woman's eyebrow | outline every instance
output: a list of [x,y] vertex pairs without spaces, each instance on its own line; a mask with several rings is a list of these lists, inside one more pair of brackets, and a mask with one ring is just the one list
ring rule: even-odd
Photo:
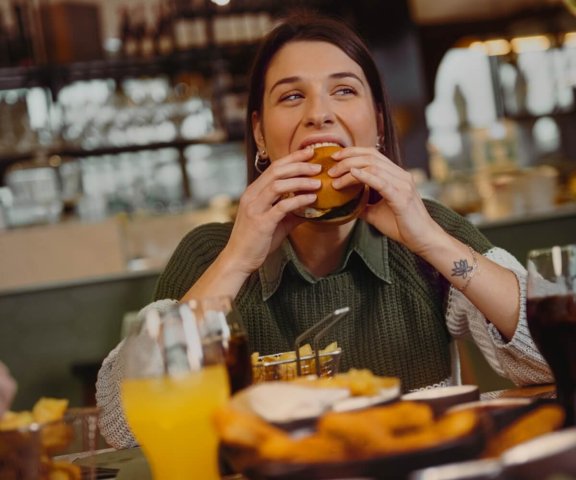
[[270,89],[270,93],[271,93],[275,90],[274,89],[282,85],[289,84],[297,82],[302,78],[298,76],[292,76],[290,77],[286,77],[281,79],[274,83]]
[[[337,79],[352,78],[356,80],[362,84],[364,83],[360,76],[352,72],[337,72],[329,75],[329,78],[333,79]],[[286,77],[281,79],[274,83],[270,89],[271,94],[274,90],[274,89],[282,85],[295,83],[302,80],[302,77],[298,76],[292,76]]]
[[364,83],[361,77],[356,74],[352,72],[339,72],[330,75],[330,78],[338,79],[349,78],[353,78],[355,79],[362,84],[364,84]]

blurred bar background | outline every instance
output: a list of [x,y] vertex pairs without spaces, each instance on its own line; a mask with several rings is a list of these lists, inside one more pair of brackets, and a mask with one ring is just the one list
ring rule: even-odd
[[[0,0],[0,359],[8,365],[21,385],[15,407],[28,409],[40,395],[66,396],[75,406],[93,403],[93,378],[99,362],[121,337],[122,328],[151,297],[157,277],[182,235],[203,222],[232,220],[236,202],[245,186],[244,123],[248,69],[259,39],[288,11],[303,6],[345,19],[365,38],[372,49],[391,98],[405,165],[412,172],[423,195],[439,200],[472,220],[493,242],[511,251],[523,264],[528,249],[574,242],[576,229],[576,31],[576,16],[559,0],[486,0],[479,2],[408,0],[129,0]],[[507,384],[486,369],[471,346],[463,345],[469,362],[467,375],[484,390]]]

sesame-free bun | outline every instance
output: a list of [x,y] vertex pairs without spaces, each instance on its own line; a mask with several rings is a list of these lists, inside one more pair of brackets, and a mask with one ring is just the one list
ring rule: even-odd
[[314,156],[309,161],[313,163],[322,165],[322,169],[320,173],[310,178],[317,178],[321,180],[322,184],[320,189],[316,191],[317,197],[315,202],[294,212],[297,215],[312,221],[330,223],[344,223],[356,217],[365,206],[368,198],[368,188],[361,184],[357,184],[341,189],[335,189],[332,185],[333,178],[328,175],[327,171],[337,163],[331,156],[343,147],[335,145],[317,146],[314,151]]

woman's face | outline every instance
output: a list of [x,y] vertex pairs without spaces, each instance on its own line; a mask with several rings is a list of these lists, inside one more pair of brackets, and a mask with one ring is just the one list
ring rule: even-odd
[[333,44],[320,41],[294,41],[283,46],[272,59],[266,75],[261,115],[253,114],[253,128],[255,140],[260,150],[265,150],[272,161],[311,144],[326,142],[336,142],[343,146],[375,146],[378,140],[378,126],[377,115],[369,85],[360,66]]

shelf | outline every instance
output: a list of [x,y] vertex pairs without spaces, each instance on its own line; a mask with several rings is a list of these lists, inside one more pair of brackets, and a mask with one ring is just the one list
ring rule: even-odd
[[[166,148],[173,148],[182,150],[189,146],[203,144],[218,144],[230,142],[238,142],[244,139],[240,137],[233,137],[227,136],[225,139],[208,137],[188,140],[178,140],[167,142],[157,142],[146,144],[119,146],[107,146],[94,149],[84,149],[80,147],[68,146],[59,148],[55,147],[48,148],[45,152],[47,156],[58,155],[64,157],[80,158],[84,157],[110,155],[148,150],[158,150]],[[37,151],[30,151],[28,152],[0,153],[0,165],[10,164],[31,159],[37,155]]]
[[191,5],[190,0],[177,0],[176,3],[179,17],[201,17],[205,18],[210,17],[249,13],[266,12],[275,15],[282,14],[295,7],[316,8],[326,7],[328,9],[333,6],[333,0],[286,0],[275,2],[268,0],[239,0],[231,2],[227,5],[220,6],[210,1],[206,1],[204,7],[200,7],[196,4]]
[[530,123],[535,122],[541,118],[546,117],[550,117],[556,119],[560,119],[565,118],[567,119],[574,118],[576,111],[574,109],[562,111],[558,110],[552,111],[548,113],[535,115],[537,114],[523,113],[525,114],[511,114],[505,112],[504,117],[511,120],[521,123]]
[[42,86],[57,92],[62,86],[75,81],[112,78],[116,79],[164,75],[172,75],[184,72],[198,72],[208,76],[212,75],[219,64],[223,64],[232,73],[247,73],[249,63],[248,59],[252,58],[256,48],[256,44],[240,44],[236,45],[215,46],[176,52],[170,55],[145,58],[127,58],[78,62],[62,65],[47,65],[27,67],[16,67],[0,68],[0,89],[14,89]]

